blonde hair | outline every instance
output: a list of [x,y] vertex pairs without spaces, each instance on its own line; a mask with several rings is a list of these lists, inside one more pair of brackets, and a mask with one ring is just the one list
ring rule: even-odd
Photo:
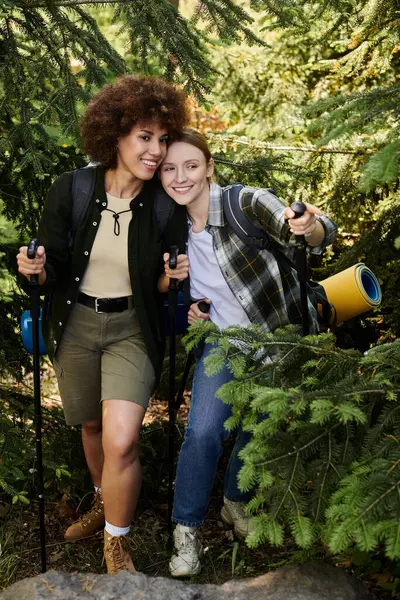
[[[203,154],[206,160],[206,164],[208,165],[212,159],[212,155],[207,142],[205,136],[195,129],[191,128],[186,128],[180,133],[174,135],[170,141],[170,144],[177,142],[182,142],[187,143],[199,149]],[[208,184],[210,183],[213,177],[207,177]]]
[[204,155],[208,164],[212,157],[212,156],[205,136],[198,131],[194,129],[190,128],[186,128],[180,133],[174,135],[171,140],[171,143],[178,142],[184,142],[194,146],[200,150]]

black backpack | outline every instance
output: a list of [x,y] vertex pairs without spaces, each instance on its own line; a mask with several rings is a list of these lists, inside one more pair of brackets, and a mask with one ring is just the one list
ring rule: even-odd
[[[86,213],[94,190],[96,177],[96,166],[90,165],[73,171],[72,188],[72,223],[70,235],[70,246],[71,246],[76,234],[78,228]],[[173,215],[175,208],[175,203],[161,188],[156,192],[154,205],[157,224],[160,236],[162,235],[167,224]]]
[[[224,213],[229,225],[241,240],[244,243],[259,250],[265,249],[272,253],[281,269],[296,269],[294,263],[281,251],[277,245],[268,235],[263,228],[250,220],[242,210],[239,203],[239,196],[240,192],[244,186],[240,184],[233,184],[224,190],[223,195],[223,207]],[[318,320],[321,326],[325,329],[331,326],[332,306],[329,302],[322,284],[309,280],[307,282],[307,294],[312,303],[316,308],[319,316]],[[274,191],[268,187],[267,191],[274,195]]]

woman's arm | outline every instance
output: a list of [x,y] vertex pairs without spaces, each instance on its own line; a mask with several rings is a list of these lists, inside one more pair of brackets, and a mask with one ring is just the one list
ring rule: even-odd
[[69,257],[68,238],[71,227],[72,200],[71,191],[71,173],[65,173],[56,180],[48,191],[38,230],[38,237],[40,245],[37,250],[36,257],[32,259],[27,258],[27,247],[22,245],[17,256],[18,271],[28,280],[36,273],[39,277],[39,283],[42,287],[54,281],[62,274],[62,270]]
[[318,254],[334,241],[336,234],[336,226],[330,218],[323,214],[321,210],[313,205],[306,203],[307,210],[302,217],[294,219],[294,213],[290,208],[285,206],[279,198],[267,190],[259,189],[244,188],[242,192],[243,196],[241,203],[245,211],[251,209],[252,215],[263,227],[270,237],[283,246],[288,245],[293,235],[306,235],[307,244],[312,247],[312,252]]
[[69,261],[70,250],[68,245],[72,222],[72,172],[61,174],[53,184],[49,190],[46,198],[38,229],[38,237],[40,245],[44,246],[46,253],[46,263],[45,265],[46,277],[48,283],[54,282],[65,275],[65,267]]
[[315,206],[305,202],[307,209],[304,214],[298,218],[294,218],[296,213],[289,207],[284,207],[284,213],[285,219],[288,219],[288,223],[290,228],[290,232],[295,236],[304,235],[309,246],[320,246],[323,242],[325,238],[325,230],[322,224],[317,217],[323,215],[322,211]]

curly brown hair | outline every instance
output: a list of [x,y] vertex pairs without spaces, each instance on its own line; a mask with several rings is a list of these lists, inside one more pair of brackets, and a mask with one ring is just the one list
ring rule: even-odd
[[89,155],[90,159],[99,163],[106,168],[117,168],[117,148],[119,139],[129,134],[133,127],[139,123],[155,123],[167,129],[171,137],[178,135],[189,121],[189,112],[184,93],[171,84],[159,78],[155,77],[125,75],[117,78],[114,83],[106,85],[96,94],[89,104],[81,121],[81,133],[83,149]]

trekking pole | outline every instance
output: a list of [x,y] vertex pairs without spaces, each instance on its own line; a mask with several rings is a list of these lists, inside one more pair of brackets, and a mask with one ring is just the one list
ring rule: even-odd
[[[42,426],[41,403],[40,380],[40,366],[39,333],[40,299],[39,282],[39,276],[35,274],[31,276],[28,289],[31,300],[31,306],[30,310],[32,322],[33,369],[34,381],[35,432],[36,434],[36,454],[37,488],[39,507],[40,540],[42,573],[46,572],[46,556],[45,533],[44,506],[44,492],[43,471],[42,448]],[[27,256],[30,260],[35,258],[38,245],[38,240],[34,237],[29,244],[27,251]]]
[[[169,441],[168,450],[168,469],[169,473],[168,486],[168,526],[169,542],[171,542],[172,526],[173,481],[174,475],[174,448],[175,426],[175,370],[176,348],[176,323],[177,301],[178,291],[176,279],[170,278],[168,293],[168,302],[170,322],[169,353],[169,399],[168,406],[169,418],[168,437]],[[169,266],[171,270],[177,268],[178,246],[171,246],[170,249]]]
[[[183,401],[183,396],[186,386],[188,376],[192,365],[194,361],[195,356],[192,350],[188,355],[186,362],[184,372],[180,384],[176,398],[175,405],[175,411],[178,412],[181,405]],[[198,306],[201,312],[205,313],[209,313],[210,305],[204,301],[198,302]]]
[[[296,235],[296,248],[295,252],[296,268],[300,286],[301,311],[302,313],[302,323],[303,335],[309,335],[309,316],[308,305],[307,286],[308,272],[305,235]],[[307,209],[306,205],[302,202],[293,202],[291,208],[295,214],[295,219],[301,217]]]

